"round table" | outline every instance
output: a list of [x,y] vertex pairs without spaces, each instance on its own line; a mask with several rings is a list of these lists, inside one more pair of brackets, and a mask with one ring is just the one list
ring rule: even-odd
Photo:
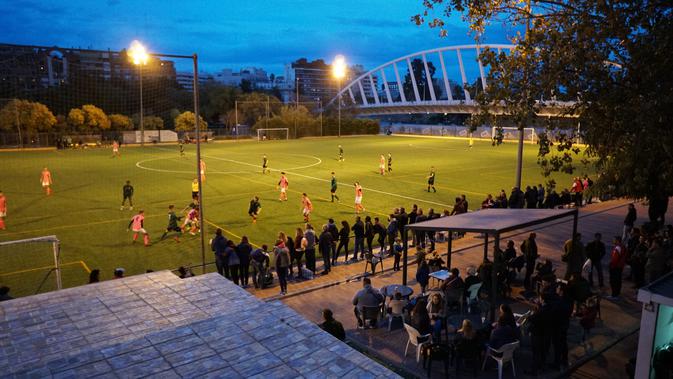
[[381,288],[381,293],[386,297],[392,297],[396,291],[400,293],[403,299],[407,299],[413,294],[413,290],[411,287],[397,284],[392,284]]

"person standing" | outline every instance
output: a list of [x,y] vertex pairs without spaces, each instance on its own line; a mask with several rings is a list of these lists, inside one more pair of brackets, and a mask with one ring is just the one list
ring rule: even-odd
[[249,285],[249,269],[251,261],[252,246],[250,244],[247,236],[242,236],[240,244],[236,248],[236,252],[238,256],[240,264],[239,272],[240,281],[242,287],[247,288]]
[[112,158],[119,157],[120,157],[119,148],[119,143],[115,140],[113,140],[112,147]]
[[122,189],[123,195],[123,199],[121,205],[120,210],[124,210],[125,204],[128,199],[129,206],[129,210],[133,210],[133,205],[132,200],[134,192],[134,188],[131,184],[130,180],[127,180],[125,184]]
[[[335,253],[332,258],[332,263],[336,264],[337,260],[342,248],[344,248],[345,252],[345,262],[349,261],[348,260],[348,247],[350,238],[350,234],[351,230],[349,225],[347,221],[342,220],[341,224],[342,226],[339,232],[338,237],[339,243]],[[353,256],[356,258],[356,255]]]
[[378,241],[380,248],[380,253],[383,257],[383,254],[385,250],[386,228],[380,221],[378,217],[374,217],[374,224],[373,229],[374,233],[378,235]]
[[363,260],[365,251],[364,247],[365,231],[365,225],[361,220],[360,216],[356,216],[355,222],[353,225],[352,229],[354,236],[354,258],[357,258],[359,252],[361,260],[362,258]]
[[[280,286],[281,288],[280,295],[287,295],[287,278],[288,268],[290,264],[290,258],[288,249],[285,245],[284,241],[279,239],[276,244],[274,249],[275,257],[275,264]],[[285,235],[281,233],[283,236]]]
[[265,153],[263,156],[262,163],[262,173],[265,174],[266,174],[267,170],[270,174],[270,169],[268,168],[268,164],[269,162],[267,157]]
[[343,162],[345,160],[344,155],[344,151],[342,145],[338,145],[338,161]]
[[228,278],[229,276],[228,264],[225,258],[225,252],[227,243],[227,239],[223,235],[222,231],[219,227],[216,231],[215,236],[211,241],[211,249],[214,253],[217,272],[221,275]]
[[316,244],[316,235],[313,229],[312,225],[307,223],[303,238],[304,244],[303,246],[304,248],[306,264],[307,269],[311,271],[315,276],[316,268],[315,246]]
[[623,223],[623,232],[621,237],[624,242],[628,237],[629,237],[634,226],[634,224],[637,219],[637,212],[634,204],[630,203],[628,206],[627,213]]
[[140,210],[137,215],[133,216],[128,225],[127,229],[132,230],[134,234],[133,237],[133,243],[135,243],[138,237],[139,233],[142,233],[143,235],[144,246],[146,247],[150,246],[150,238],[148,233],[144,228],[144,220],[145,218],[143,210]]
[[420,285],[421,289],[421,294],[425,294],[429,281],[429,267],[427,262],[423,256],[418,263],[418,266],[416,274],[416,282]]
[[[331,235],[332,239],[331,250],[331,256],[337,257],[338,256],[337,251],[337,244],[339,240],[339,232],[338,228],[335,223],[334,219],[330,218],[328,220],[327,228],[328,226],[328,231]],[[333,260],[336,261],[336,258]]]
[[391,173],[392,171],[392,157],[391,153],[388,153],[387,164],[388,165],[387,168],[388,173]]
[[259,201],[259,197],[255,195],[250,201],[248,213],[249,215],[252,219],[252,223],[255,224],[257,220],[257,218],[261,210],[261,205]]
[[181,157],[184,156],[185,156],[184,148],[184,144],[182,139],[180,139],[179,142],[179,152]]
[[311,201],[306,193],[302,193],[302,211],[304,218],[304,222],[308,223],[310,220],[310,214],[313,209],[313,206]]
[[296,231],[294,241],[295,246],[294,251],[294,255],[291,255],[292,261],[296,263],[297,270],[298,272],[297,279],[303,279],[302,266],[302,260],[304,253],[304,249],[303,245],[304,241],[304,233],[301,228],[297,228]]
[[269,267],[270,261],[269,255],[267,251],[269,247],[264,243],[261,248],[254,250],[251,255],[251,261],[253,270],[252,274],[253,280],[253,284],[256,289],[260,288],[261,290],[265,287],[264,283],[264,279],[267,271]]
[[198,200],[199,194],[199,187],[198,178],[194,178],[191,185],[192,193],[192,199],[194,200]]
[[552,305],[549,300],[550,294],[544,292],[541,296],[541,303],[533,313],[528,317],[529,329],[533,354],[532,366],[530,370],[526,371],[526,374],[535,376],[544,369],[547,354],[551,343],[552,336],[551,336],[554,325],[554,310]]
[[[394,242],[397,238],[398,234],[398,229],[397,220],[393,214],[392,213],[389,217],[389,223],[387,229],[387,237],[389,246],[389,250],[392,255],[393,252],[393,246]],[[382,251],[384,250],[383,248]]]
[[284,172],[281,172],[281,177],[278,183],[278,185],[280,189],[280,195],[279,200],[282,201],[287,201],[287,191],[289,184],[287,177],[286,177]]
[[6,197],[2,191],[0,189],[0,230],[4,230],[6,229],[5,220],[7,213],[7,202]]
[[355,213],[358,214],[365,211],[365,209],[362,205],[363,189],[359,183],[360,182],[356,182],[354,183],[355,191]]
[[433,165],[430,169],[430,173],[428,177],[427,178],[427,192],[430,192],[431,187],[432,189],[435,193],[437,192],[435,188],[435,178],[436,174],[434,166]]
[[589,272],[589,283],[593,288],[593,280],[594,272],[596,272],[598,279],[598,284],[601,289],[604,285],[604,280],[602,270],[602,260],[606,253],[606,249],[605,245],[601,240],[602,236],[601,233],[596,233],[593,240],[587,244],[586,249],[587,258],[590,259],[591,264],[591,268]]
[[615,300],[619,299],[621,293],[622,283],[622,275],[624,267],[626,263],[626,252],[623,245],[621,236],[615,236],[613,242],[614,245],[611,254],[609,266],[609,272],[611,291],[610,299]]
[[331,266],[331,262],[337,262],[335,257],[330,258],[332,250],[332,245],[333,241],[327,225],[323,225],[322,231],[318,238],[318,245],[319,251],[323,259],[324,267],[322,275],[325,275],[329,273]]
[[374,236],[375,236],[374,225],[370,216],[366,216],[365,219],[365,237],[367,245],[367,252],[373,254],[373,252],[372,248]]
[[229,277],[227,277],[227,270],[225,270],[225,276],[232,281],[237,285],[239,285],[239,273],[240,261],[236,252],[236,246],[232,240],[228,240],[226,246],[224,253],[224,257],[227,263]]
[[586,260],[586,257],[584,247],[581,241],[581,233],[576,233],[572,239],[566,241],[564,245],[564,253],[562,256],[562,261],[566,263],[566,267],[565,280],[568,280],[572,274],[576,274],[581,275],[582,268]]
[[379,171],[382,176],[385,174],[385,170],[386,160],[383,154],[381,154],[380,157],[379,167]]
[[53,183],[52,180],[52,176],[50,172],[47,167],[44,167],[41,173],[41,176],[40,181],[42,185],[42,186],[45,190],[47,196],[49,196],[53,193],[51,187]]
[[536,233],[530,233],[527,239],[522,242],[521,247],[521,251],[524,257],[526,266],[526,273],[524,281],[524,287],[528,290],[532,290],[531,283],[531,277],[534,271],[536,263],[538,256],[538,250],[536,242]]
[[179,237],[182,233],[182,229],[179,227],[178,223],[181,217],[177,216],[174,210],[174,205],[169,205],[168,210],[168,224],[166,229],[162,236],[161,236],[160,240],[164,240],[168,233],[172,232],[177,233],[174,237],[175,241],[179,243],[180,242]]
[[339,203],[339,198],[336,194],[337,188],[337,180],[333,171],[331,174],[333,174],[332,175],[330,187],[331,198],[331,202],[334,202],[335,198]]
[[206,180],[206,165],[204,160],[202,158],[199,163],[201,180],[203,182],[207,181]]
[[538,184],[537,191],[537,203],[538,201],[537,207],[541,209],[544,208],[545,192],[545,190],[542,184]]

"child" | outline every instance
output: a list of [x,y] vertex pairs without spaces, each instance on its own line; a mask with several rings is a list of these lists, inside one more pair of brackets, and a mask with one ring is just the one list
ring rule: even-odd
[[399,271],[400,269],[400,259],[403,251],[403,247],[402,242],[400,238],[396,238],[395,241],[394,245],[392,249],[392,253],[394,256],[394,261],[393,270],[395,271]]

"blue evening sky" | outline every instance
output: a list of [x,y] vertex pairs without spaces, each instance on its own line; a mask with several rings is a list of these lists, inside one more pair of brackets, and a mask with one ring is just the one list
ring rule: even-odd
[[[410,21],[411,16],[422,11],[422,0],[345,0],[333,1],[311,0],[209,0],[186,1],[164,0],[69,0],[62,1],[40,0],[2,0],[0,4],[0,42],[8,43],[118,50],[127,47],[133,39],[140,39],[153,52],[180,54],[199,54],[200,67],[211,73],[223,68],[260,67],[282,75],[283,65],[302,57],[310,59],[323,58],[329,62],[337,53],[345,54],[349,63],[358,63],[371,68],[397,57],[425,49],[473,42],[466,25],[457,13],[448,20],[449,37],[440,38],[437,30],[432,30],[425,26],[419,27]],[[497,29],[491,32],[488,42],[507,43],[505,32]],[[180,65],[179,69],[190,69],[190,66]]]

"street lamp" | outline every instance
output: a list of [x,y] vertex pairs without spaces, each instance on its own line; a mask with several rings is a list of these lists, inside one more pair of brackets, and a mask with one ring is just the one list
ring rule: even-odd
[[133,63],[138,66],[139,72],[140,94],[140,119],[141,141],[141,146],[144,146],[144,127],[143,104],[143,95],[142,66],[147,64],[149,56],[144,46],[138,41],[134,40],[131,44],[129,49],[129,53]]
[[335,58],[332,64],[333,76],[337,79],[338,85],[338,93],[339,97],[338,102],[338,135],[340,138],[341,126],[341,79],[345,76],[346,72],[346,64],[345,57],[339,53]]

